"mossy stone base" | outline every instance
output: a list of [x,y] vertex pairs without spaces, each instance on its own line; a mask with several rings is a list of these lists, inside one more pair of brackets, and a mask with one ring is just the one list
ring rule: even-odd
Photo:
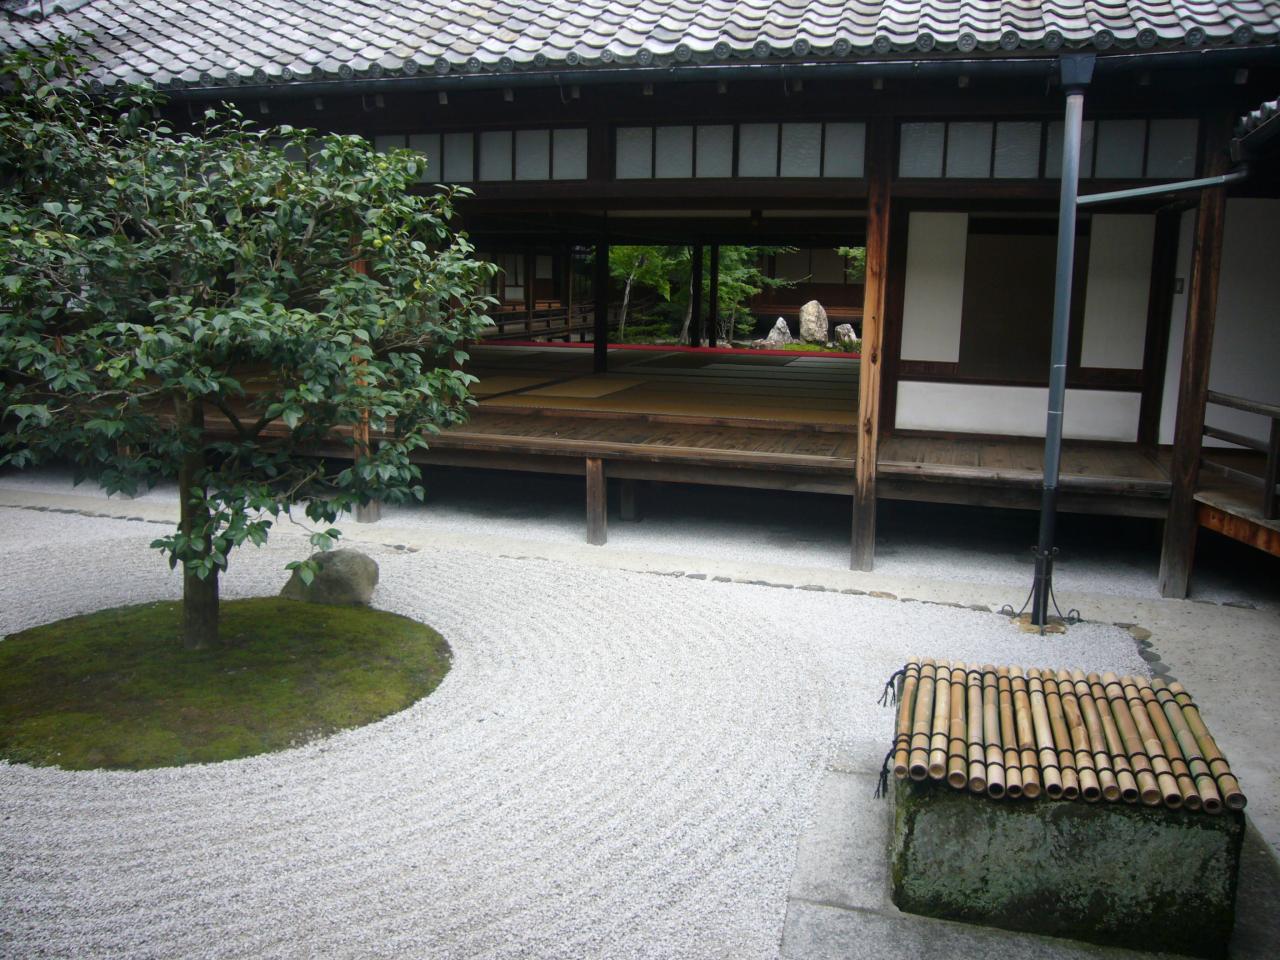
[[1234,921],[1237,876],[1246,818],[1240,813],[1211,815],[1117,803],[1069,801],[995,801],[931,781],[897,781],[890,849],[893,900],[904,912],[1106,944],[1208,957],[1225,957]]

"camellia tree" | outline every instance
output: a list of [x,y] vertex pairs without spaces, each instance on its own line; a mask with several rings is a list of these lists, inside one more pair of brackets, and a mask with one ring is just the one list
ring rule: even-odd
[[[56,457],[115,492],[130,493],[164,479],[177,479],[182,515],[176,531],[152,543],[183,571],[183,643],[194,649],[218,642],[218,579],[237,545],[264,542],[274,522],[297,504],[313,524],[312,543],[326,550],[340,534],[332,525],[344,512],[376,500],[395,502],[423,494],[411,455],[434,433],[465,418],[470,399],[463,346],[482,329],[488,302],[482,292],[493,267],[475,259],[469,241],[450,226],[460,188],[414,193],[425,161],[406,150],[382,156],[359,136],[316,136],[289,128],[255,131],[228,107],[209,111],[193,132],[176,132],[158,118],[156,96],[142,89],[110,100],[92,94],[68,45],[60,43],[39,55],[17,55],[0,63],[0,180],[0,463],[27,465]],[[315,564],[299,561],[288,565],[309,581]]]

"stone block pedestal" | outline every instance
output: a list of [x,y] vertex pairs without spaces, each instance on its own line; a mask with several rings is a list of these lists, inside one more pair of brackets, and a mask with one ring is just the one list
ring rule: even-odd
[[897,781],[890,846],[892,898],[901,910],[922,915],[1106,944],[1208,957],[1225,957],[1234,921],[1237,877],[1246,818],[1240,812],[1216,815],[1108,802],[992,800],[931,781],[918,782]]

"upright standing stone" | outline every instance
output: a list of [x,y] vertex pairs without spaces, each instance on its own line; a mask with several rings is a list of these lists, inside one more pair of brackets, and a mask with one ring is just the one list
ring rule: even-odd
[[800,339],[808,343],[827,343],[829,334],[829,321],[824,307],[817,300],[811,300],[801,307],[799,315],[799,327]]

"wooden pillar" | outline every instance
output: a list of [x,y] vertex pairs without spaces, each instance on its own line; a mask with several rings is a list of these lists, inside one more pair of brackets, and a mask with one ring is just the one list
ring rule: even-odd
[[[1226,198],[1224,187],[1204,189],[1200,194],[1192,253],[1191,272],[1170,477],[1171,495],[1164,533],[1159,576],[1160,593],[1165,597],[1185,598],[1187,594],[1198,524],[1194,495],[1198,479],[1216,312]],[[1229,121],[1205,121],[1205,176],[1220,176],[1228,171]]]
[[602,238],[596,244],[596,254],[594,288],[593,369],[594,373],[603,373],[607,371],[608,359],[609,260],[608,242]]
[[710,268],[708,310],[708,334],[706,338],[707,345],[714,347],[718,345],[719,289],[720,244],[711,244],[710,249]]
[[620,481],[620,519],[629,522],[638,522],[642,517],[642,509],[640,500],[639,481],[632,479],[625,479]]
[[536,262],[535,253],[531,248],[527,248],[524,254],[524,298],[526,314],[526,329],[532,330],[533,319],[536,306],[536,298],[534,288],[534,278]]
[[873,568],[875,550],[876,494],[880,391],[882,371],[890,223],[890,163],[894,125],[887,117],[869,128],[867,236],[861,359],[859,372],[858,429],[854,484],[851,569],[869,571]]
[[690,300],[691,317],[689,330],[690,346],[702,346],[702,306],[703,248],[701,244],[695,244],[691,249],[692,256],[691,269]]
[[607,540],[607,491],[603,461],[599,458],[587,458],[585,470],[586,476],[586,496],[587,542],[592,545],[604,545]]
[[1150,290],[1145,338],[1137,441],[1142,447],[1154,448],[1157,444],[1166,365],[1182,208],[1170,206],[1156,213]]

